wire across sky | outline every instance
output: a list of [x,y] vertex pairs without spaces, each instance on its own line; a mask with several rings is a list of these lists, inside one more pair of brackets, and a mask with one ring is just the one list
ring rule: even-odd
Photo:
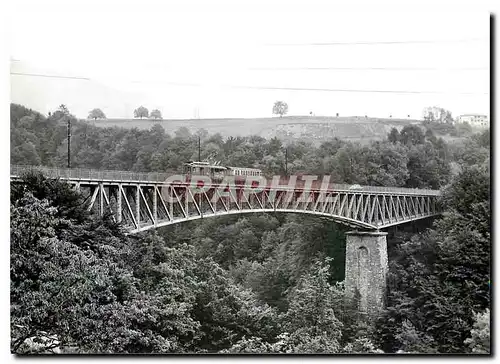
[[456,92],[434,91],[423,91],[401,90],[387,90],[365,89],[342,89],[320,88],[309,88],[287,87],[278,87],[256,86],[244,86],[226,85],[226,87],[237,88],[249,89],[270,90],[277,90],[300,91],[305,91],[328,92],[341,92],[364,93],[382,93],[405,94],[444,94],[467,95],[486,95],[489,93],[471,92]]
[[455,43],[466,43],[471,42],[490,41],[486,38],[471,38],[469,39],[443,40],[417,40],[395,41],[362,41],[340,42],[322,42],[300,43],[274,43],[266,44],[266,46],[340,46],[363,45],[390,45],[413,44],[432,44]]
[[65,79],[69,79],[84,80],[89,81],[92,79],[84,77],[66,76],[53,75],[45,74],[26,73],[18,72],[12,72],[9,74],[13,75],[28,76],[39,77],[52,78]]
[[[265,86],[229,85],[219,85],[225,88],[240,89],[267,90],[303,91],[314,92],[334,92],[357,93],[381,93],[404,94],[443,94],[466,95],[487,95],[487,92],[467,92],[445,91],[432,91],[410,90],[389,90],[367,89],[346,89],[324,88],[283,87]],[[45,74],[35,74],[29,73],[11,72],[12,75],[31,76],[64,79],[69,79],[90,81],[92,79],[83,77],[62,76]],[[166,81],[136,81],[138,80],[129,82],[138,84],[152,82],[165,84],[173,86],[202,87],[205,85],[193,83],[172,82]]]
[[459,71],[486,71],[490,69],[487,67],[474,67],[452,68],[443,68],[421,67],[252,67],[247,70],[254,71],[328,71],[332,70],[353,71],[450,71],[454,72]]

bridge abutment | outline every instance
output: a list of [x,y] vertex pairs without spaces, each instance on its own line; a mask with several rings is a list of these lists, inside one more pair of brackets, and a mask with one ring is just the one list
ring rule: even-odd
[[380,310],[384,307],[385,301],[386,277],[388,269],[387,244],[386,232],[373,232],[351,231],[346,234],[346,249],[345,278],[346,298],[350,303],[356,302],[358,312],[366,314],[370,316],[376,316]]

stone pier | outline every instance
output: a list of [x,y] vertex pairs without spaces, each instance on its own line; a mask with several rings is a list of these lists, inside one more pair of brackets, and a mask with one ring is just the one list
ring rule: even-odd
[[386,277],[388,268],[386,232],[373,232],[351,231],[346,234],[346,249],[345,278],[346,298],[352,302],[356,299],[358,306],[358,311],[375,317],[384,306],[385,302]]

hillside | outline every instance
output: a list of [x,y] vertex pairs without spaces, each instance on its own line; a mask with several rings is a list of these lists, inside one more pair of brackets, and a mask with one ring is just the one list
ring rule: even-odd
[[408,119],[388,119],[357,117],[358,116],[344,117],[289,116],[281,118],[277,117],[272,118],[232,119],[195,119],[173,120],[128,119],[87,120],[87,122],[97,126],[106,127],[111,127],[115,126],[129,128],[149,129],[156,124],[161,124],[167,133],[172,133],[181,127],[186,127],[192,132],[202,128],[212,133],[219,133],[224,136],[240,136],[257,135],[268,138],[275,136],[283,140],[304,139],[318,142],[335,137],[354,140],[365,140],[380,139],[386,136],[392,127],[400,129],[409,124],[420,123],[420,120]]

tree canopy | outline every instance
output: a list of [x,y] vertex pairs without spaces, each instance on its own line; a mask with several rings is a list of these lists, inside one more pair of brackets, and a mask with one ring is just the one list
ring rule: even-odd
[[102,119],[106,119],[106,116],[102,110],[98,108],[94,108],[89,112],[88,119],[95,119],[93,120]]
[[134,118],[145,118],[149,117],[149,112],[147,108],[143,106],[141,106],[134,110]]
[[273,114],[282,116],[288,113],[288,105],[286,102],[282,101],[277,101],[274,103],[273,110]]
[[425,122],[433,122],[446,123],[450,124],[453,123],[453,119],[451,111],[445,109],[440,107],[434,106],[430,107],[426,107],[423,111],[423,118]]
[[161,110],[155,109],[151,111],[150,116],[151,118],[156,119],[162,119],[162,115],[160,111]]

